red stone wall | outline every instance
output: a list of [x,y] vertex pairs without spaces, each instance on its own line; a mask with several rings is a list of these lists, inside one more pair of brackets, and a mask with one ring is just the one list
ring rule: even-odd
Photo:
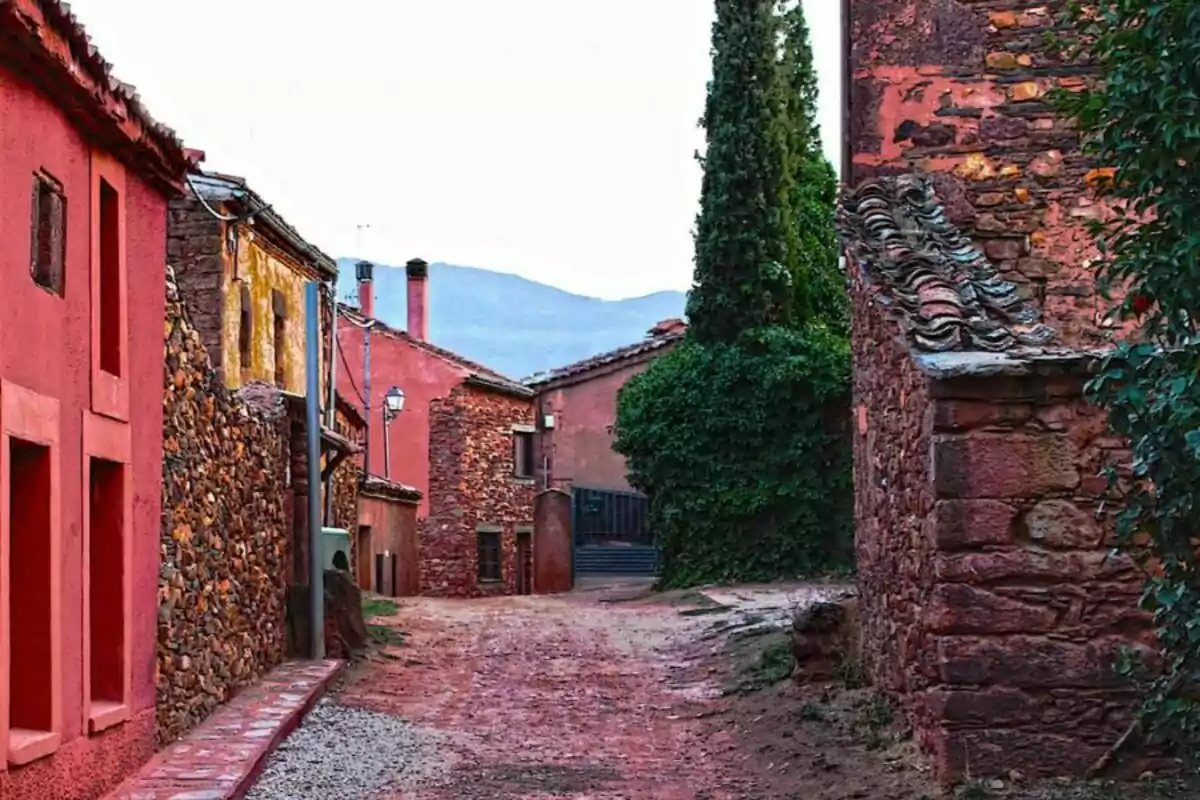
[[1015,768],[1031,778],[1083,774],[1123,732],[1135,697],[1116,678],[1112,665],[1123,647],[1151,641],[1145,619],[1136,607],[1141,575],[1126,558],[1111,556],[1111,516],[1100,516],[1101,469],[1128,457],[1122,441],[1109,436],[1104,414],[1081,399],[1087,363],[1081,355],[997,366],[995,357],[979,354],[911,355],[899,341],[897,328],[853,269],[854,291],[856,545],[858,549],[865,667],[874,684],[899,697],[912,718],[915,733],[942,780],[1003,775]]
[[[516,528],[533,526],[534,481],[514,478],[513,426],[534,424],[533,400],[513,397],[462,384],[447,397],[432,401],[430,411],[429,517],[420,521],[421,567],[421,594],[431,596],[466,597],[516,593]],[[477,529],[479,525],[502,525],[502,582],[481,585],[477,579]]]
[[1045,95],[1052,87],[1079,89],[1088,78],[1079,68],[1064,65],[1042,40],[1064,2],[1051,0],[1036,5],[1015,0],[850,0],[851,79],[849,132],[853,185],[874,174],[918,171],[936,174],[935,185],[951,219],[973,236],[1006,278],[1018,284],[1025,298],[1034,300],[1068,344],[1092,345],[1104,337],[1097,319],[1108,306],[1096,293],[1086,261],[1097,254],[1084,224],[1102,212],[1086,187],[1097,175],[1079,150],[1076,132],[1052,112]]
[[854,461],[856,554],[859,576],[864,666],[874,685],[887,692],[903,696],[924,688],[924,675],[913,669],[929,651],[929,643],[918,616],[932,592],[932,548],[926,531],[934,503],[928,459],[931,432],[928,388],[892,323],[877,312],[874,297],[859,286],[853,296],[853,399],[855,419]]

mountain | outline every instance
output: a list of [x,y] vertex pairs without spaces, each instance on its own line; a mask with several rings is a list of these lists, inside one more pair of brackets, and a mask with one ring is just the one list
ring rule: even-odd
[[[435,262],[429,269],[429,341],[514,378],[521,378],[640,341],[652,325],[664,319],[684,316],[685,292],[666,291],[632,299],[609,301],[574,294],[514,275]],[[406,275],[403,267],[375,265],[375,316],[395,328],[406,329]],[[355,259],[339,259],[338,297],[356,304]]]

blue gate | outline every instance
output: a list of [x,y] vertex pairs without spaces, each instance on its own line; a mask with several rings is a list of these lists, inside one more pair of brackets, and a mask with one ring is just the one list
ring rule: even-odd
[[647,519],[647,497],[638,493],[575,486],[572,490],[574,556],[574,572],[578,575],[653,575],[657,567],[657,553]]

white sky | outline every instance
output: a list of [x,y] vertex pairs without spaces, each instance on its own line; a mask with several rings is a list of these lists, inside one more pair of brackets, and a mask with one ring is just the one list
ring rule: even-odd
[[[71,5],[120,79],[137,87],[153,116],[178,130],[187,145],[207,152],[206,168],[241,175],[309,240],[333,256],[363,256],[395,265],[415,257],[511,272],[568,290],[612,299],[690,285],[693,229],[701,175],[692,155],[704,142],[699,128],[708,73],[712,0],[345,0],[331,4],[290,0],[72,0]],[[805,0],[822,86],[821,120],[827,153],[837,167],[840,79],[839,1]]]

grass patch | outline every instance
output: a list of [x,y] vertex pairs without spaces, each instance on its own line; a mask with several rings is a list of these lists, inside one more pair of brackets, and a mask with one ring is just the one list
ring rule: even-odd
[[405,636],[404,632],[386,625],[374,624],[367,624],[366,628],[369,636],[374,643],[383,646],[402,646],[405,642]]
[[365,619],[371,619],[377,617],[395,615],[398,611],[398,605],[390,599],[374,595],[364,595],[362,602],[363,615]]
[[730,649],[737,665],[734,685],[726,690],[727,694],[750,694],[770,687],[791,677],[793,665],[790,637],[783,631],[775,630],[749,637],[730,637]]

